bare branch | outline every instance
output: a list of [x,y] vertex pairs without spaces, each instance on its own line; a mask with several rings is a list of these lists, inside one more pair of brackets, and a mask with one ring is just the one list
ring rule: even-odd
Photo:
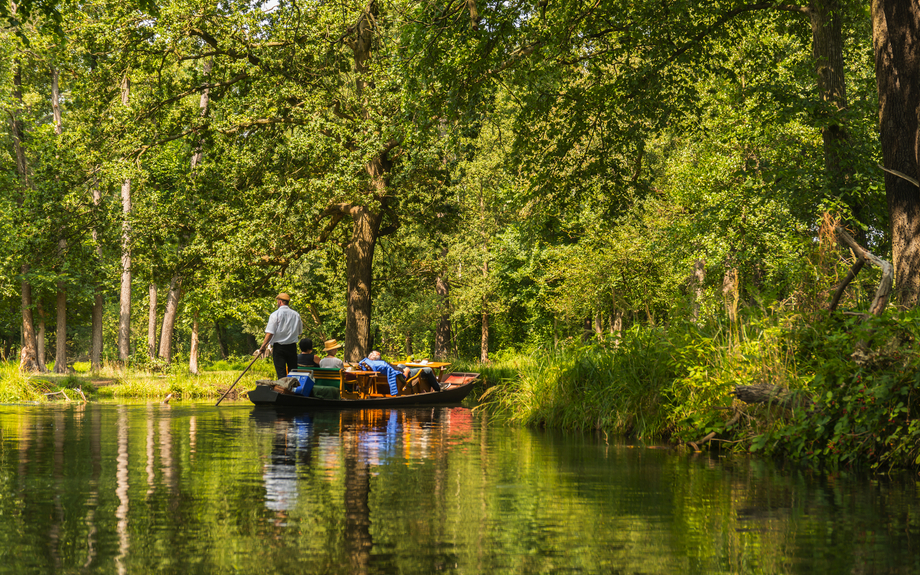
[[880,164],[877,166],[884,171],[892,174],[908,181],[916,186],[920,187],[920,183],[918,180],[911,177],[899,171],[892,169],[886,168]]

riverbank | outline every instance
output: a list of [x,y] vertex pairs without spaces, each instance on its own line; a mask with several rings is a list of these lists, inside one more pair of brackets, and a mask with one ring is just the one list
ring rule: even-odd
[[[90,372],[90,364],[74,363],[74,372],[67,374],[42,373],[21,374],[16,363],[10,362],[0,363],[0,403],[45,401],[50,398],[82,400],[81,394],[89,400],[130,399],[164,399],[171,394],[175,398],[187,400],[216,399],[231,387],[249,363],[247,357],[229,361],[220,361],[203,369],[196,376],[185,369],[176,368],[168,373],[151,372],[131,369],[124,371],[112,365],[105,365],[99,372]],[[247,389],[254,378],[274,378],[274,370],[270,360],[261,360],[254,363],[247,373],[242,388],[239,383],[231,394],[236,394]]]
[[[870,468],[920,468],[920,357],[916,345],[920,314],[890,312],[878,318],[840,314],[816,321],[806,321],[800,316],[769,314],[735,325],[639,327],[624,333],[618,342],[506,356],[489,367],[481,367],[488,388],[483,398],[486,408],[510,422],[533,426],[620,434],[648,440],[664,440],[692,448],[720,448],[783,457],[819,467]],[[789,394],[785,404],[745,404],[733,396],[736,386],[763,384],[778,386]]]
[[[889,312],[879,318],[842,314],[808,322],[800,316],[770,313],[735,324],[639,326],[622,333],[618,341],[561,347],[557,350],[503,353],[488,365],[455,360],[454,370],[481,372],[483,384],[475,393],[482,408],[511,424],[617,435],[699,449],[719,448],[788,458],[813,466],[886,469],[920,467],[920,356],[916,345],[920,332],[920,313]],[[172,373],[122,372],[110,366],[91,374],[88,365],[75,364],[75,373],[22,375],[13,363],[0,364],[0,402],[47,401],[47,394],[62,391],[71,399],[77,389],[90,400],[121,399],[163,399],[169,395],[181,400],[214,400],[230,387],[248,363],[247,357],[231,362],[216,362],[195,376],[176,366]],[[733,396],[737,386],[774,385],[789,393],[784,404],[746,404]],[[245,391],[254,378],[275,376],[270,361],[257,361],[234,394]]]

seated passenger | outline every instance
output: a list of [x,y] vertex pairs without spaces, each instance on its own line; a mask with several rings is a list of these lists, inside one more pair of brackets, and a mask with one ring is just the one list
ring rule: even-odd
[[[370,370],[382,373],[386,375],[391,395],[398,395],[399,389],[399,384],[404,382],[413,375],[419,372],[419,369],[415,369],[414,374],[412,369],[401,365],[402,370],[400,371],[381,359],[381,355],[379,351],[373,351],[369,353],[368,357],[361,361],[359,365],[366,365]],[[434,391],[441,391],[440,385],[430,368],[422,368],[422,376]]]
[[331,368],[342,369],[344,368],[344,364],[342,360],[336,357],[337,351],[342,348],[342,345],[337,343],[337,340],[334,339],[325,341],[323,350],[327,355],[319,361],[319,368]]
[[440,383],[430,367],[410,368],[402,364],[398,364],[397,369],[401,370],[406,379],[411,379],[420,373],[419,378],[427,383],[429,387],[436,391],[443,391],[450,387],[450,384],[446,383]]
[[299,345],[301,353],[297,357],[297,363],[299,368],[303,368],[320,367],[320,366],[315,357],[312,340],[308,338],[300,340]]

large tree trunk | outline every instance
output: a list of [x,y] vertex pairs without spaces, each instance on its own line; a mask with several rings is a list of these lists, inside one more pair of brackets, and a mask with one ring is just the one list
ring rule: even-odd
[[356,362],[365,357],[369,351],[372,308],[372,265],[374,251],[382,217],[363,207],[352,208],[353,225],[352,236],[346,250],[346,262],[348,285],[347,319],[345,333],[345,357],[347,362]]
[[182,277],[176,276],[172,279],[169,291],[161,329],[159,351],[159,357],[164,359],[167,363],[171,363],[172,343],[172,338],[180,300],[182,295]]
[[[346,361],[355,362],[365,357],[370,350],[370,339],[372,308],[372,267],[374,251],[383,215],[363,206],[350,206],[348,211],[353,221],[352,236],[346,250],[346,264],[348,280],[348,300],[344,350]],[[364,79],[372,53],[374,20],[377,14],[376,2],[372,0],[353,27],[354,38],[347,42],[352,51],[356,70],[355,89],[360,100],[368,86]],[[383,206],[387,202],[387,176],[391,165],[384,150],[364,167],[370,177],[369,190]],[[368,111],[364,110],[364,116],[369,117]]]
[[[130,354],[131,289],[132,277],[131,226],[130,222],[131,204],[131,179],[127,178],[122,183],[121,192],[123,216],[122,229],[122,243],[120,301],[120,307],[118,337],[118,347],[119,359],[123,366],[127,364]],[[130,93],[130,83],[126,74],[122,83],[122,104],[128,106]]]
[[[872,0],[873,37],[877,86],[879,98],[880,138],[885,168],[902,173],[920,181],[920,160],[918,156],[918,138],[920,134],[920,50],[917,45],[920,34],[920,4],[915,0]],[[891,222],[892,247],[899,307],[910,308],[916,306],[920,297],[920,191],[916,185],[890,172],[885,173],[887,203]]]
[[157,352],[156,327],[157,327],[157,286],[152,281],[149,285],[149,298],[148,329],[147,340],[148,356],[151,360],[155,359]]

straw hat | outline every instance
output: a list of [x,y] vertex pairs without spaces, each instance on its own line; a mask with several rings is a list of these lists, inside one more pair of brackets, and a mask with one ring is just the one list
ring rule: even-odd
[[282,300],[286,302],[289,302],[291,298],[290,297],[287,293],[281,292],[276,298]]
[[343,346],[337,342],[338,341],[334,339],[324,341],[324,345],[323,352],[339,349]]

